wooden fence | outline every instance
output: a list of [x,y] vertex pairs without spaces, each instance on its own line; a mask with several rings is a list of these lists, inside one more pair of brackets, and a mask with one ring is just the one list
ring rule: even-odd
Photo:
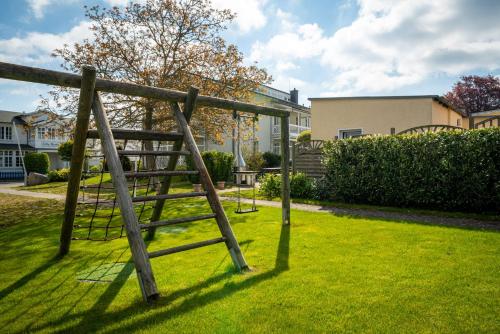
[[325,175],[326,171],[325,167],[322,164],[322,156],[323,158],[322,150],[324,141],[319,140],[312,140],[312,141],[303,143],[295,144],[293,147],[293,152],[292,169],[294,174],[299,172],[311,177],[315,178],[319,178]]

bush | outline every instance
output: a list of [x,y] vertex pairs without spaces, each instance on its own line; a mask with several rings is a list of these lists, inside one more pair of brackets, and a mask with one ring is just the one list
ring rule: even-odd
[[[229,181],[232,175],[233,159],[234,161],[233,155],[229,153],[214,151],[206,151],[202,153],[202,157],[209,174],[213,182],[222,181]],[[186,160],[187,170],[196,170],[194,163],[191,156],[187,156]],[[199,175],[190,175],[189,180],[193,183],[200,183]]]
[[263,176],[260,181],[259,193],[268,199],[271,199],[276,197],[280,197],[281,193],[281,174],[274,174],[268,173]]
[[29,152],[31,153],[26,153],[24,157],[24,161],[25,167],[28,173],[33,172],[43,174],[47,174],[50,165],[49,158],[47,153],[41,153]]
[[48,172],[48,176],[49,182],[57,182],[68,181],[69,175],[69,168],[62,168],[64,169],[56,170],[52,170]]
[[398,206],[409,206],[438,209],[482,212],[487,211],[500,212],[500,128],[484,129],[461,132],[455,131],[422,134],[416,135],[378,136],[350,139],[326,143],[324,150],[327,182],[331,185],[331,196],[336,199],[351,202]]
[[73,145],[73,140],[69,140],[65,142],[60,144],[58,147],[58,153],[62,161],[69,161],[71,160]]
[[265,152],[264,154],[263,152],[262,158],[264,159],[264,163],[263,167],[266,168],[279,167],[281,164],[281,156],[278,154],[277,154],[270,152]]
[[247,165],[247,169],[253,171],[260,171],[264,165],[265,163],[264,158],[263,160],[263,155],[261,152],[257,152],[254,154],[250,154],[244,158]]
[[[129,157],[125,155],[123,155],[119,157],[121,158],[120,159],[123,171],[132,171],[133,167],[132,168],[132,163]],[[107,163],[106,161],[104,164],[104,171],[108,172],[109,170]],[[124,149],[120,146],[117,146],[117,150],[122,150]]]
[[297,143],[311,142],[311,130],[304,130],[298,135],[297,139]]
[[298,173],[291,176],[290,181],[290,191],[291,197],[296,198],[313,198],[313,180],[302,173]]

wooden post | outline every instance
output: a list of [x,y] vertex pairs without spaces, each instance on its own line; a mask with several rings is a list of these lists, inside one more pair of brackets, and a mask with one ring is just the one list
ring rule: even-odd
[[296,162],[297,146],[296,142],[292,142],[292,174],[295,175],[296,173]]
[[184,142],[192,155],[193,161],[199,173],[201,182],[207,194],[207,199],[213,212],[217,215],[216,218],[217,224],[222,235],[226,238],[225,243],[228,249],[234,264],[238,270],[245,270],[249,268],[244,258],[236,238],[229,223],[228,219],[222,206],[219,199],[209,174],[204,163],[194,138],[189,127],[186,119],[178,104],[179,103],[171,103],[176,119],[180,128],[184,134]]
[[281,117],[281,162],[282,176],[281,180],[282,184],[281,186],[282,198],[282,225],[290,225],[290,194],[289,171],[290,148],[289,145],[289,115],[285,116]]
[[82,66],[82,76],[79,100],[76,122],[74,133],[72,153],[70,165],[70,171],[67,189],[63,223],[61,229],[59,255],[64,256],[69,252],[76,209],[78,198],[80,182],[85,156],[86,138],[87,134],[96,77],[96,71],[94,67],[90,66]]
[[[199,93],[199,89],[195,87],[190,87],[188,93],[184,107],[184,116],[188,124],[196,107],[196,99]],[[155,204],[151,218],[152,222],[159,220],[164,206],[165,200],[158,200]],[[157,195],[163,194],[167,194],[169,190],[171,184],[172,176],[165,176],[162,182],[159,190]],[[178,161],[179,155],[173,155],[175,156],[170,156],[166,170],[171,171],[175,170]],[[183,143],[183,139],[175,141],[173,145],[173,151],[181,151]],[[157,228],[153,227],[148,229],[147,239],[151,240],[154,238],[156,229]]]
[[95,120],[101,141],[101,146],[104,153],[111,176],[113,185],[117,195],[117,201],[121,210],[121,214],[126,230],[131,252],[144,299],[148,302],[157,299],[159,296],[146,248],[146,244],[142,238],[137,217],[128,188],[127,181],[118,154],[111,129],[102,102],[97,92],[94,97],[92,108]]

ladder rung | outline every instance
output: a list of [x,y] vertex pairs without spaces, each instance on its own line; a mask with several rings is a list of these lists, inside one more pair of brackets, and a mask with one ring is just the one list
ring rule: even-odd
[[181,170],[169,171],[163,170],[165,171],[156,171],[134,172],[126,172],[124,173],[125,177],[134,177],[138,178],[145,177],[169,176],[191,175],[195,175],[199,173],[198,171],[187,171]]
[[180,246],[167,249],[163,250],[161,250],[149,253],[149,258],[159,257],[160,256],[167,255],[179,252],[193,249],[202,247],[219,243],[227,241],[225,237],[221,237],[219,238],[213,239],[194,243]]
[[[147,130],[129,129],[113,128],[112,131],[114,139],[135,140],[165,141],[173,141],[178,140],[183,138],[183,134],[178,132],[162,132]],[[92,129],[87,131],[87,138],[94,139],[99,139],[99,135],[97,129]]]
[[139,225],[141,229],[144,229],[154,227],[166,226],[184,223],[203,220],[209,219],[216,218],[217,214],[208,214],[206,215],[194,216],[190,217],[178,218],[168,220],[151,222],[152,223],[146,224],[141,224]]
[[188,155],[192,154],[188,151],[149,151],[129,150],[118,150],[118,154],[121,155],[139,156],[140,155],[161,156],[165,156],[184,155]]
[[206,196],[208,192],[190,192],[188,193],[166,194],[157,195],[145,196],[141,196],[133,197],[132,200],[134,202],[138,202],[151,201],[164,199],[165,200],[173,199],[188,198],[193,197]]

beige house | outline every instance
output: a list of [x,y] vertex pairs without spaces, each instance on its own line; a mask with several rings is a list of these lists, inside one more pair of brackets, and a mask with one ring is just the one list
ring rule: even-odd
[[358,136],[368,134],[394,134],[413,127],[428,125],[448,125],[468,128],[468,119],[455,109],[444,99],[436,95],[424,95],[420,96],[388,96],[366,97],[338,97],[310,98],[311,104],[311,122],[312,140],[325,140]]

